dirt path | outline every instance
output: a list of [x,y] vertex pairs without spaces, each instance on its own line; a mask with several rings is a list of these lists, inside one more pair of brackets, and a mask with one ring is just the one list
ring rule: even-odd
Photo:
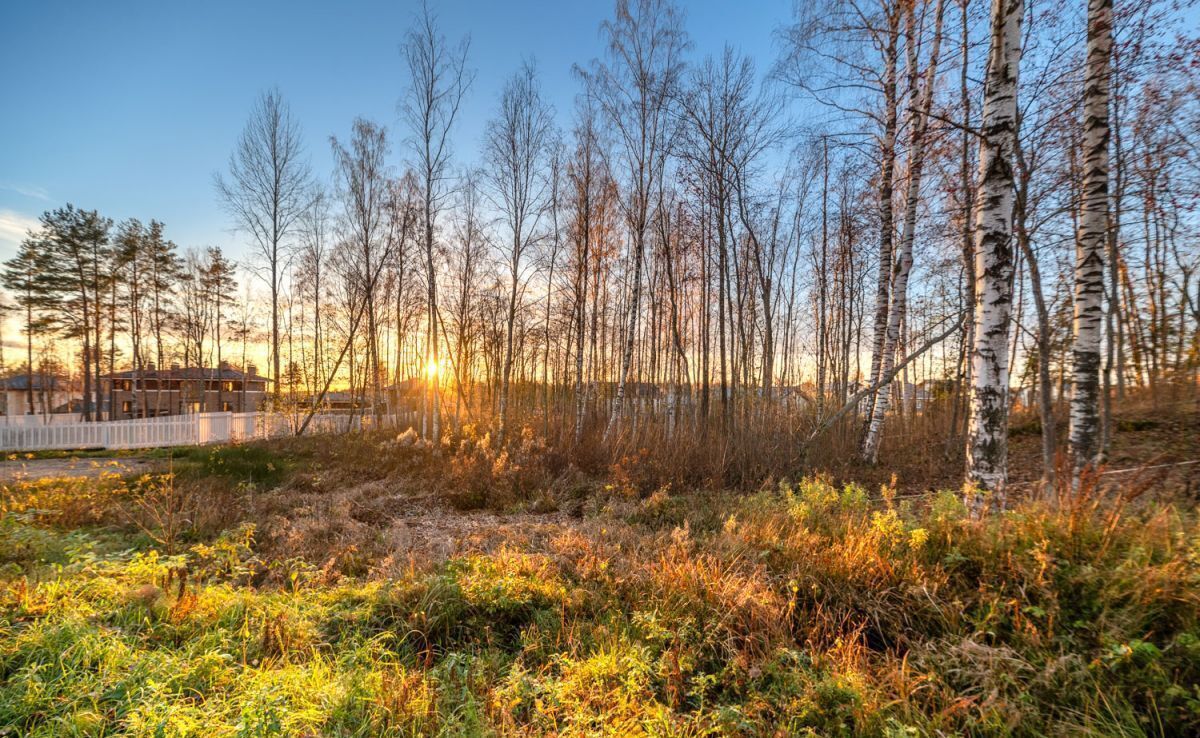
[[21,480],[47,478],[93,478],[105,473],[117,473],[123,475],[143,473],[155,469],[155,461],[135,458],[89,458],[24,459],[0,461],[0,485]]

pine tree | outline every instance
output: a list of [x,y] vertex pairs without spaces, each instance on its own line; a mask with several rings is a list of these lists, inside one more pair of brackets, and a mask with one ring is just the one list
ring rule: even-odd
[[217,411],[223,410],[223,393],[224,379],[221,375],[223,361],[222,354],[221,334],[222,320],[226,307],[232,303],[237,289],[234,265],[224,255],[220,247],[209,247],[205,254],[205,261],[200,275],[202,291],[209,303],[213,325],[213,331],[216,357],[215,362],[217,377]]
[[45,284],[43,307],[50,325],[66,338],[80,339],[82,346],[84,420],[91,420],[101,409],[100,383],[102,366],[101,338],[103,326],[102,303],[114,274],[113,263],[114,251],[109,236],[112,221],[99,215],[95,210],[85,212],[70,205],[44,213],[41,218],[43,230],[43,257],[41,270]]
[[39,235],[30,234],[21,244],[16,255],[4,263],[4,269],[0,276],[0,283],[15,296],[16,307],[23,313],[26,342],[26,389],[27,395],[26,412],[31,415],[34,411],[33,374],[34,370],[33,349],[35,336],[47,327],[40,311],[45,307],[48,290],[43,263],[47,253],[44,241]]

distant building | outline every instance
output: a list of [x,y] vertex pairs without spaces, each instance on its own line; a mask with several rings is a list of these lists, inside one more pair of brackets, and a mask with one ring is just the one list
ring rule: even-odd
[[[13,416],[32,414],[40,415],[71,411],[79,406],[81,394],[66,377],[35,372],[31,376],[27,374],[19,374],[0,380],[0,415]],[[29,390],[32,381],[33,404],[31,409],[29,403]]]
[[[322,394],[305,396],[299,399],[299,406],[310,407],[316,403],[321,410],[340,412],[362,411],[369,415],[374,412],[373,392],[368,388],[356,387],[353,393],[346,390],[329,390]],[[386,413],[407,410],[420,406],[425,384],[419,379],[408,379],[396,384],[380,387],[380,411]]]
[[226,361],[219,368],[170,366],[167,370],[149,369],[115,372],[102,377],[103,402],[107,405],[111,402],[109,418],[114,420],[207,412],[252,412],[258,410],[266,395],[268,379],[259,375],[254,365],[248,366],[245,372],[232,368]]
[[415,411],[421,409],[427,385],[423,378],[409,378],[385,387],[382,390],[387,412],[391,413]]
[[362,394],[358,392],[352,394],[347,391],[328,391],[322,396],[304,398],[301,402],[301,406],[309,408],[316,400],[320,400],[319,407],[324,410],[346,411],[363,408],[369,404],[364,399]]

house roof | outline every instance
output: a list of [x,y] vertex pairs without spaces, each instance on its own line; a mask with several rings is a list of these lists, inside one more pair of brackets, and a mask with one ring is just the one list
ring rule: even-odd
[[201,367],[183,367],[163,370],[137,370],[133,369],[107,374],[103,378],[112,379],[169,379],[186,380],[190,379],[203,380],[246,380],[267,382],[271,380],[256,373],[247,373],[231,368]]
[[383,387],[382,389],[385,393],[410,394],[416,394],[424,391],[426,384],[424,378],[416,377],[412,377]]
[[323,401],[329,403],[361,402],[365,399],[362,394],[351,395],[349,391],[330,391],[325,393]]
[[59,376],[34,373],[31,378],[29,374],[20,374],[0,380],[0,390],[27,391],[30,387],[32,378],[32,388],[36,391],[66,391],[72,389],[70,382],[66,378]]

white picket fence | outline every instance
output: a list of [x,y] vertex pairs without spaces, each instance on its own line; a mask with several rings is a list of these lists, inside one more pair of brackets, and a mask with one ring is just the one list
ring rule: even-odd
[[[91,449],[128,449],[238,442],[294,435],[304,420],[304,414],[254,412],[248,413],[215,412],[114,421],[0,425],[0,452],[19,451]],[[375,425],[375,418],[371,416],[340,414],[318,414],[313,416],[305,433],[344,433],[368,429]],[[414,420],[410,415],[388,415],[380,418],[379,427],[399,427]]]
[[83,422],[81,415],[77,413],[52,413],[48,414],[5,415],[0,417],[0,427],[21,427],[55,425],[64,425],[77,424]]

